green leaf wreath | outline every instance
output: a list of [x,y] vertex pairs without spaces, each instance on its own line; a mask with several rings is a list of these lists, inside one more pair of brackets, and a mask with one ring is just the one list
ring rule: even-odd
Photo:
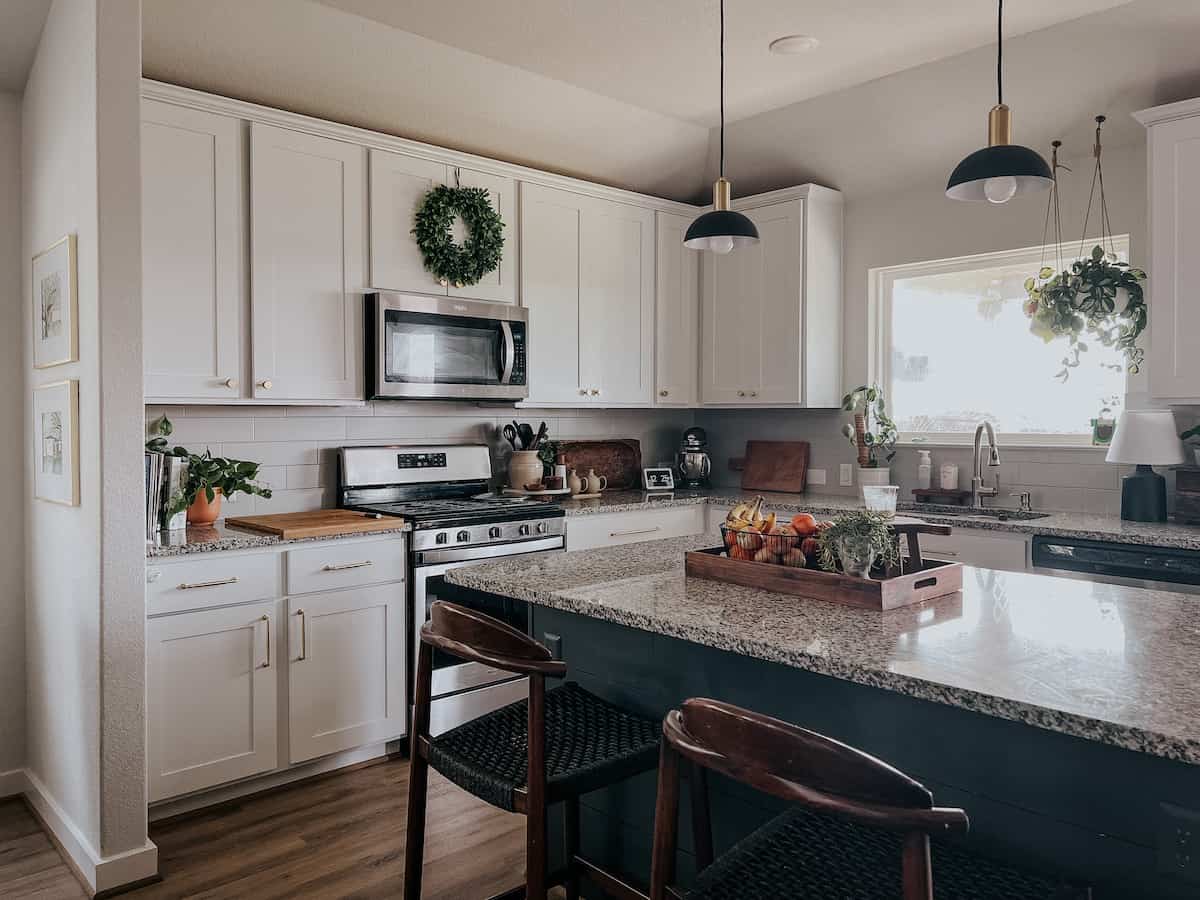
[[[489,192],[483,188],[438,185],[427,194],[415,216],[415,226],[412,230],[423,256],[425,266],[443,285],[452,284],[457,287],[475,284],[499,266],[504,243],[504,222],[490,202]],[[455,244],[450,231],[456,214],[462,218],[469,234],[462,244]]]

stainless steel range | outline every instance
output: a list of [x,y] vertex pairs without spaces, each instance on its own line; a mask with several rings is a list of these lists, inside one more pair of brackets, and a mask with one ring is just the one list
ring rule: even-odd
[[[338,458],[338,506],[404,518],[412,523],[407,577],[410,661],[415,673],[420,628],[448,570],[506,557],[562,552],[565,544],[564,512],[558,505],[516,497],[501,497],[489,492],[492,479],[489,449],[481,445],[447,445],[443,446],[378,446],[341,448]],[[436,734],[527,695],[527,680],[482,664],[469,663],[435,652],[432,685],[431,731]],[[522,602],[501,598],[476,601],[474,607],[527,633],[529,625],[528,607]]]

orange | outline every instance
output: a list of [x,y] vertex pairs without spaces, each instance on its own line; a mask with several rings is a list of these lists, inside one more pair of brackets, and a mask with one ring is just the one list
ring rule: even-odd
[[814,534],[817,530],[817,523],[813,515],[806,513],[800,513],[793,516],[791,520],[791,526],[797,533],[803,536]]

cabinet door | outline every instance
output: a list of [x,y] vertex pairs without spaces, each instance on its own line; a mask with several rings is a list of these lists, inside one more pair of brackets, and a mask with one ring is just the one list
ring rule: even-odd
[[567,192],[522,183],[521,188],[520,244],[522,303],[529,311],[528,364],[530,383],[528,403],[564,404],[581,402],[587,395],[580,369],[580,269],[581,197]]
[[141,124],[144,392],[152,399],[238,399],[244,390],[245,230],[244,124],[238,119],[143,99]]
[[659,212],[656,221],[657,238],[655,350],[655,403],[660,406],[691,406],[696,400],[699,299],[699,272],[700,254],[683,246],[683,239],[691,220],[685,217]]
[[405,656],[404,586],[402,582],[288,599],[289,729],[290,762],[295,763],[405,734],[407,713]]
[[800,404],[802,325],[801,311],[803,299],[801,291],[803,259],[802,232],[802,200],[793,200],[747,211],[759,231],[760,239],[755,253],[747,255],[747,262],[754,267],[749,280],[760,287],[760,299],[757,334],[751,340],[752,353],[748,362],[754,368],[751,384],[752,402],[778,404]]
[[[457,169],[458,181],[464,187],[485,188],[489,193],[492,204],[503,220],[504,248],[499,266],[475,285],[449,288],[450,295],[460,297],[497,302],[515,303],[517,299],[517,278],[516,274],[518,255],[516,220],[516,183],[514,179],[466,169]],[[455,239],[461,241],[465,235],[457,227],[461,224],[456,222]],[[453,184],[453,168],[447,175],[447,179]]]
[[255,123],[251,132],[252,355],[255,398],[274,400],[330,400],[362,398],[362,303],[366,180],[363,147]]
[[748,404],[759,374],[757,358],[762,297],[760,245],[750,245],[724,255],[701,252],[703,271],[703,304],[701,353],[701,402],[707,404]]
[[159,617],[147,622],[147,700],[149,799],[153,802],[275,769],[278,763],[276,725],[276,668],[280,649],[275,628],[277,600]]
[[600,405],[650,405],[652,397],[654,278],[654,212],[614,202],[584,198],[579,247],[580,311],[579,343],[584,386],[588,388],[589,398]]
[[1200,116],[1153,125],[1149,132],[1150,199],[1149,203],[1151,312],[1149,320],[1153,353],[1147,367],[1152,396],[1172,400],[1194,400],[1200,397],[1200,354],[1195,353],[1195,337],[1200,331],[1200,302],[1196,301],[1189,266],[1196,248],[1200,245]]
[[370,170],[370,286],[378,290],[409,291],[431,294],[446,294],[447,290],[424,266],[423,258],[412,233],[416,212],[427,193],[445,180],[446,168],[443,163],[380,150],[371,150],[369,154]]

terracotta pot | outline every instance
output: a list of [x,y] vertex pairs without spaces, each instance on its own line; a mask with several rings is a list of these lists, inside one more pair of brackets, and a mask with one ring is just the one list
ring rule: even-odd
[[222,497],[222,492],[220,488],[215,488],[213,501],[209,503],[205,490],[200,490],[187,510],[187,521],[189,525],[212,525],[220,516]]

